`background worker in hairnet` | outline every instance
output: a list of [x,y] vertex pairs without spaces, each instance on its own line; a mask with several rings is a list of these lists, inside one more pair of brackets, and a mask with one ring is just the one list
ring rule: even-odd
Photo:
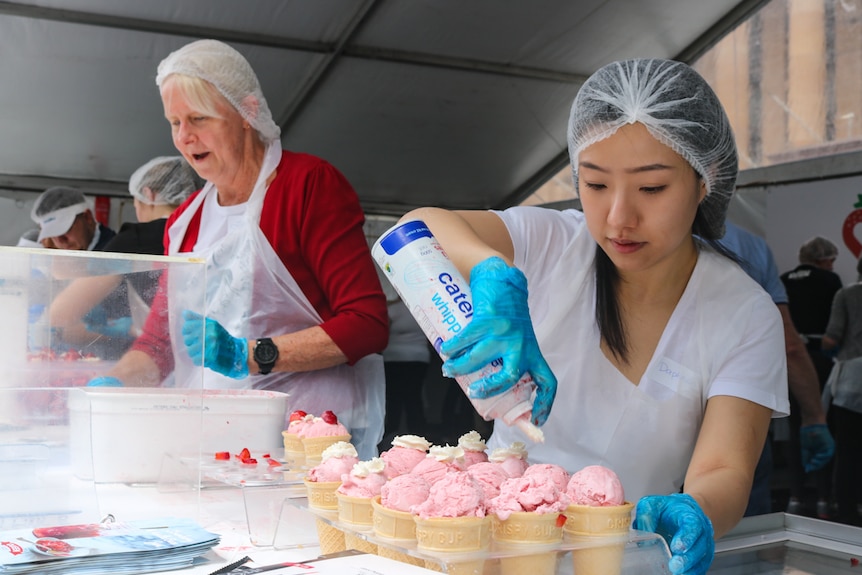
[[[92,351],[99,357],[110,356],[114,359],[127,349],[135,335],[140,332],[158,287],[159,271],[151,271],[118,275],[97,275],[76,280],[56,296],[49,309],[50,324],[55,330],[60,329],[65,342],[85,351]],[[130,177],[128,189],[133,198],[137,222],[125,222],[119,232],[105,246],[104,251],[156,255],[164,255],[163,240],[167,219],[180,204],[204,184],[182,156],[156,157],[141,166]]]
[[[470,394],[484,398],[509,388],[527,371],[538,384],[532,418],[544,427],[545,443],[530,445],[530,461],[558,463],[573,472],[593,463],[608,466],[619,474],[628,500],[637,502],[634,527],[663,534],[673,555],[669,565],[671,573],[705,573],[714,555],[714,539],[731,529],[742,516],[771,417],[788,414],[785,354],[781,318],[769,297],[718,245],[737,173],[737,156],[730,124],[714,92],[696,72],[682,63],[663,60],[635,60],[611,63],[594,73],[579,90],[572,107],[568,129],[569,154],[583,211],[517,207],[501,211],[452,212],[424,207],[404,217],[423,219],[470,283],[474,298],[474,319],[460,334],[443,344],[444,372],[454,376],[469,373],[501,356],[502,370],[472,384]],[[528,440],[520,430],[497,422],[488,448]]]
[[[332,409],[353,435],[352,441],[363,458],[374,456],[383,431],[384,379],[381,352],[389,335],[386,303],[362,228],[364,215],[352,186],[332,165],[314,156],[281,150],[280,130],[273,119],[253,69],[241,54],[221,41],[199,40],[174,51],[159,64],[156,80],[175,146],[207,184],[170,217],[166,237],[168,254],[188,253],[207,260],[205,319],[191,311],[195,303],[183,299],[201,290],[169,287],[166,301],[156,298],[144,332],[110,374],[127,385],[158,385],[172,372],[176,386],[200,385],[198,365],[205,366],[204,386],[265,389],[290,392],[290,407],[317,414]],[[171,338],[165,339],[167,321]]]
[[31,219],[41,227],[37,241],[50,240],[52,246],[59,249],[101,251],[115,235],[115,231],[96,221],[89,204],[81,191],[73,188],[60,186],[47,189],[36,200],[31,210]]

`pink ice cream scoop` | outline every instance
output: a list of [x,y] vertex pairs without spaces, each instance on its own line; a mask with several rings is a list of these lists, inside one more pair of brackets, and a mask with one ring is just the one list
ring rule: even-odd
[[321,463],[309,470],[308,476],[311,481],[318,482],[326,482],[341,481],[343,475],[349,473],[355,464],[359,462],[358,455],[353,445],[347,442],[336,442],[323,451],[321,457]]
[[331,411],[327,411],[319,417],[315,417],[296,434],[302,438],[327,437],[349,435],[349,431],[344,425],[337,421],[336,417]]
[[521,442],[514,442],[509,447],[494,449],[489,457],[489,461],[495,462],[500,464],[510,477],[521,477],[529,464],[527,461],[527,452],[525,444]]
[[488,512],[496,514],[500,520],[505,521],[513,512],[533,512],[541,514],[562,512],[569,505],[569,499],[565,492],[558,487],[553,478],[547,476],[543,477],[541,473],[535,473],[530,476],[523,476],[519,478],[511,478],[504,481],[500,487],[500,494],[487,503]]
[[425,459],[430,443],[425,438],[414,435],[402,435],[394,438],[392,442],[392,447],[380,455],[381,459],[386,463],[386,475],[390,479],[403,474],[408,473],[421,461]]
[[488,456],[485,451],[486,449],[486,444],[477,431],[473,430],[463,435],[459,438],[458,444],[464,451],[464,456],[465,464],[469,467],[477,463],[488,461]]
[[482,487],[469,473],[461,471],[454,471],[447,474],[431,486],[428,497],[425,502],[411,508],[411,512],[423,519],[446,517],[485,517],[484,492]]
[[625,501],[624,489],[616,473],[608,468],[597,465],[592,465],[584,468],[572,475],[567,486],[566,493],[573,504],[589,506],[611,506],[622,505]]
[[485,495],[486,501],[500,494],[500,485],[510,477],[499,463],[487,461],[477,463],[468,467],[467,472],[471,475],[482,485]]
[[430,490],[430,485],[421,477],[408,473],[393,478],[384,484],[381,489],[381,505],[386,508],[409,513],[411,508],[424,502],[428,497]]
[[387,479],[384,472],[385,468],[385,463],[379,458],[372,458],[371,460],[365,461],[361,461],[355,464],[349,473],[342,475],[341,479],[342,485],[338,488],[337,492],[341,494],[353,497],[370,498],[380,494],[382,486],[386,483]]
[[425,458],[421,461],[412,469],[411,473],[423,477],[431,486],[451,471],[464,471],[466,468],[463,449],[459,447],[447,446],[432,446]]
[[535,475],[546,481],[552,481],[560,492],[565,492],[569,481],[569,475],[567,471],[559,465],[551,464],[534,464],[527,467],[523,474],[523,478]]

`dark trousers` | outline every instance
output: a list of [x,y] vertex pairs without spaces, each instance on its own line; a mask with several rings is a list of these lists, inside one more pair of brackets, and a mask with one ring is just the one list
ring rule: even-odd
[[834,417],[836,450],[835,455],[835,496],[838,507],[838,521],[848,524],[860,526],[862,522],[857,512],[857,505],[862,503],[862,414],[833,405],[829,408]]

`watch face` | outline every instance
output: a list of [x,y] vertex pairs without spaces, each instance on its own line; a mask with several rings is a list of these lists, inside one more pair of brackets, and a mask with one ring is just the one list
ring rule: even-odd
[[264,339],[262,340],[258,340],[254,350],[254,359],[260,364],[274,364],[278,356],[278,349],[271,339]]

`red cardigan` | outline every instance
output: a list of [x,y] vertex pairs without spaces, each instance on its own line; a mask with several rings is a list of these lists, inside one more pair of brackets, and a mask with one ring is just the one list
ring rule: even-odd
[[[277,173],[266,194],[260,221],[261,230],[323,321],[320,325],[347,357],[351,365],[366,355],[381,352],[388,343],[388,319],[386,303],[363,230],[364,215],[355,192],[344,176],[328,163],[311,155],[283,151]],[[164,378],[173,370],[173,356],[163,334],[168,334],[166,313],[151,313],[142,334],[131,347],[147,354],[156,361]],[[197,241],[201,215],[200,209],[191,220],[178,252],[190,252]],[[167,223],[164,241],[166,255],[169,247],[168,229],[191,202],[193,195],[171,215]],[[161,289],[153,305],[154,310],[164,309],[167,289]]]

